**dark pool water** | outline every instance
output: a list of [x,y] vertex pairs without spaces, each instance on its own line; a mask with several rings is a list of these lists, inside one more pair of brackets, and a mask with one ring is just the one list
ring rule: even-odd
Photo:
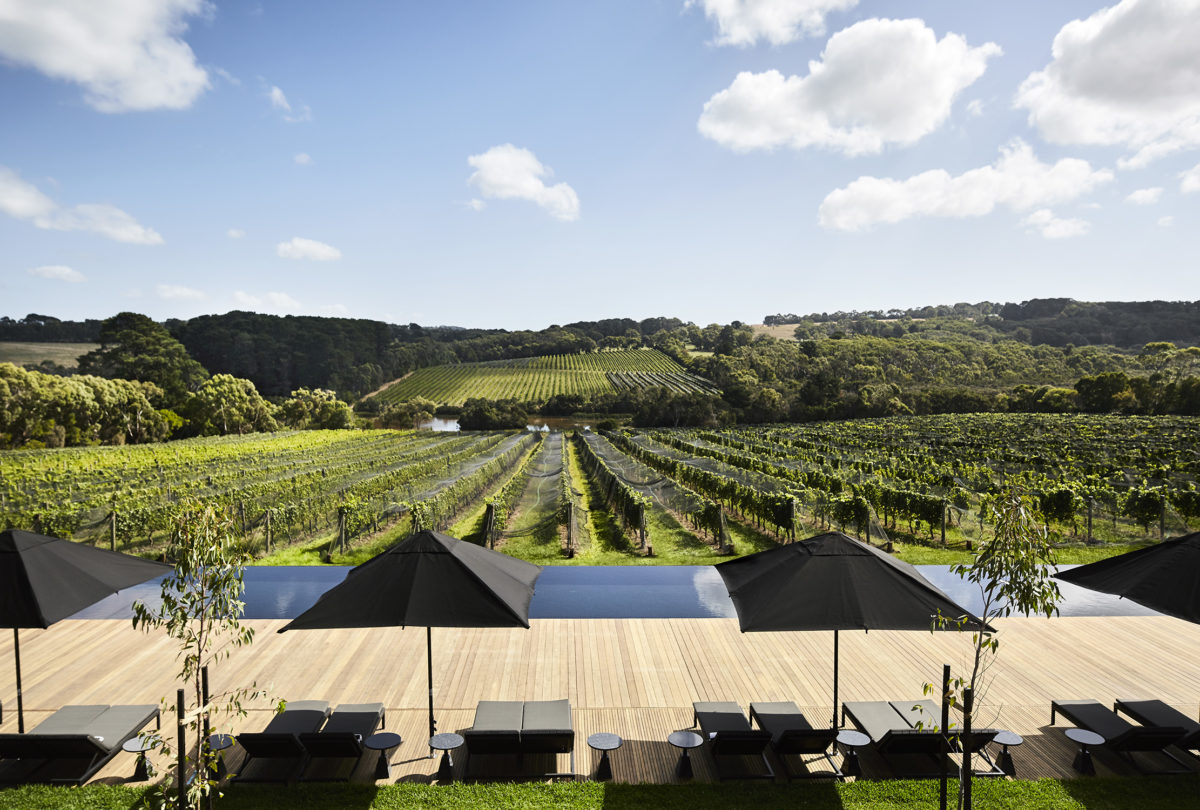
[[[549,566],[539,577],[530,609],[530,618],[722,618],[736,615],[721,578],[713,566]],[[349,567],[247,567],[244,618],[259,619],[294,618],[313,604],[323,592],[343,581]],[[1064,597],[1059,609],[1062,616],[1103,616],[1158,615],[1153,611],[1128,601],[1063,583],[1059,583]],[[130,619],[134,600],[156,601],[160,585],[155,581],[113,595],[72,617],[84,619]],[[977,614],[983,606],[978,588],[952,574],[947,566],[917,566],[921,574],[963,606]]]

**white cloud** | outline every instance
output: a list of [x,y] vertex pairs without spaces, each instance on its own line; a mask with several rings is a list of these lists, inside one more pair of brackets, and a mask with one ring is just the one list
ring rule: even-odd
[[936,129],[948,118],[955,97],[985,72],[988,59],[1001,53],[1000,47],[992,42],[972,49],[962,36],[948,32],[941,40],[920,20],[867,19],[837,33],[829,39],[819,61],[811,61],[808,76],[785,76],[775,69],[760,73],[741,72],[729,87],[713,95],[705,105],[697,125],[701,134],[736,151],[787,146],[797,150],[816,145],[852,155],[880,152],[888,144],[910,145]]
[[163,239],[157,232],[140,224],[129,213],[109,204],[82,204],[69,208],[63,208],[11,170],[0,165],[0,211],[15,218],[30,221],[38,228],[49,230],[93,232],[112,240],[135,244],[163,244]]
[[1162,187],[1154,187],[1135,190],[1126,197],[1125,201],[1132,204],[1141,205],[1151,205],[1157,203],[1161,196],[1164,190]]
[[1157,226],[1164,228],[1171,227],[1174,222],[1174,217],[1169,215],[1161,217],[1157,220]]
[[290,241],[279,243],[276,248],[278,256],[284,258],[301,260],[328,261],[340,259],[342,255],[341,251],[330,245],[314,240],[294,236]]
[[47,279],[59,280],[72,283],[81,283],[86,281],[86,277],[81,273],[68,266],[62,265],[49,265],[31,268],[28,272],[32,275]]
[[573,188],[564,182],[549,186],[544,182],[554,174],[549,168],[540,163],[531,151],[508,144],[493,147],[485,153],[468,157],[468,164],[476,169],[467,181],[477,188],[483,197],[499,199],[525,199],[536,203],[557,219],[568,221],[578,220],[580,213],[579,199]]
[[299,153],[294,156],[294,162],[299,165],[305,166],[312,165],[313,161],[312,157],[306,153]]
[[276,86],[271,86],[268,91],[268,97],[271,103],[274,108],[289,112],[291,111],[291,106],[282,90]]
[[240,239],[245,237],[246,233],[243,229],[231,228],[226,231],[228,238],[233,239]]
[[1200,192],[1200,163],[1196,166],[1180,174],[1181,181],[1180,190],[1184,193]]
[[966,110],[969,115],[973,117],[978,117],[983,114],[984,104],[982,100],[978,99],[972,99],[966,106]]
[[1090,223],[1081,219],[1065,219],[1056,217],[1050,209],[1040,209],[1033,212],[1022,220],[1023,225],[1049,239],[1057,239],[1070,238],[1086,234],[1090,229]]
[[181,109],[189,107],[210,85],[206,71],[197,64],[194,52],[181,38],[187,28],[187,18],[211,13],[212,5],[202,0],[7,0],[0,4],[0,57],[11,63],[32,68],[52,78],[73,82],[84,87],[84,101],[96,110],[109,113],[158,109]]
[[774,45],[782,45],[806,35],[819,36],[825,33],[825,17],[832,12],[848,10],[856,6],[859,0],[686,0],[684,8],[702,7],[707,18],[716,24],[718,33],[714,43],[720,45],[750,46],[764,39]]
[[165,300],[200,300],[206,298],[205,293],[197,289],[179,285],[164,284],[160,284],[155,286],[155,292],[158,297]]
[[57,204],[35,187],[21,179],[16,173],[4,166],[0,166],[0,211],[16,219],[32,219],[49,216],[57,210]]
[[319,314],[331,317],[345,317],[349,315],[349,310],[346,305],[338,303],[319,306],[318,309]]
[[301,105],[294,109],[282,89],[277,86],[271,85],[266,93],[272,107],[282,113],[284,120],[290,123],[308,122],[312,120],[312,111],[308,105]]
[[852,231],[861,230],[879,223],[895,223],[916,216],[971,217],[987,215],[999,204],[1020,211],[1073,200],[1114,178],[1110,170],[1093,170],[1088,162],[1077,159],[1062,159],[1051,165],[1038,160],[1029,145],[1018,139],[1003,147],[996,163],[953,176],[941,169],[927,171],[904,180],[864,176],[830,193],[819,207],[819,222],[825,228]]
[[465,204],[474,211],[482,211],[486,206],[486,201],[477,198],[473,198]]
[[302,306],[296,299],[284,292],[267,292],[260,296],[247,293],[238,289],[233,294],[233,300],[240,307],[253,310],[286,311],[298,311]]
[[1018,90],[1015,105],[1029,110],[1029,121],[1051,142],[1067,144],[1120,145],[1134,151],[1131,157],[1121,162],[1122,168],[1143,166],[1157,158],[1178,150],[1200,147],[1200,60],[1196,56],[1200,33],[1200,3],[1195,0],[1126,0],[1098,11],[1086,19],[1069,22],[1057,33],[1052,46],[1053,60],[1042,70],[1029,75]]

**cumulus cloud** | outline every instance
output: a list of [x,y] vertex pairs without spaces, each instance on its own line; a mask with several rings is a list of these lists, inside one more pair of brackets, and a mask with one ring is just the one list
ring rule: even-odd
[[1046,239],[1058,239],[1069,238],[1084,235],[1090,230],[1090,223],[1081,219],[1067,219],[1056,217],[1050,209],[1040,209],[1033,212],[1023,219],[1021,223],[1034,232],[1040,233]]
[[1195,58],[1200,37],[1200,3],[1195,0],[1123,0],[1088,17],[1065,24],[1054,38],[1051,63],[1027,77],[1017,92],[1015,106],[1029,110],[1029,120],[1047,140],[1057,143],[1125,146],[1133,154],[1120,163],[1125,168],[1144,166],[1156,158],[1179,150],[1200,147],[1200,59]]
[[1181,181],[1180,190],[1184,193],[1200,192],[1200,163],[1198,165],[1180,174]]
[[1112,180],[1114,174],[1108,170],[1094,170],[1088,162],[1078,159],[1062,159],[1051,165],[1038,160],[1029,145],[1018,139],[1004,146],[996,163],[953,176],[941,169],[927,171],[904,180],[864,176],[829,194],[819,208],[819,222],[824,228],[851,231],[861,230],[879,223],[896,223],[916,216],[971,217],[987,215],[999,205],[1021,211],[1073,200]]
[[473,198],[465,204],[474,211],[482,211],[486,206],[486,201],[477,198]]
[[229,239],[240,239],[245,237],[246,233],[244,230],[235,228],[229,228],[226,233]]
[[967,113],[973,117],[978,117],[982,115],[984,110],[984,103],[979,99],[972,99],[966,106]]
[[294,162],[299,165],[305,166],[312,165],[313,161],[312,157],[308,154],[303,152],[295,155],[294,158]]
[[116,241],[137,244],[163,244],[163,239],[157,232],[140,224],[129,213],[109,204],[81,204],[66,209],[8,168],[0,166],[0,212],[16,218],[29,221],[41,229],[65,231],[89,231]]
[[344,317],[349,315],[349,310],[346,305],[338,303],[321,305],[317,310],[319,314],[330,317]]
[[1169,215],[1161,217],[1157,220],[1157,226],[1164,228],[1171,227],[1174,222],[1174,217]]
[[312,117],[311,108],[307,105],[301,105],[294,109],[283,90],[277,86],[271,85],[266,93],[272,107],[282,113],[284,120],[290,123],[295,123],[311,121]]
[[62,265],[47,265],[29,269],[29,274],[47,279],[58,280],[73,283],[81,283],[86,281],[86,277],[81,273],[68,266]]
[[164,284],[160,284],[155,286],[155,292],[158,297],[165,300],[201,300],[207,297],[205,293],[197,289],[179,285]]
[[182,109],[188,107],[211,85],[206,71],[197,64],[195,55],[183,38],[189,17],[210,14],[213,7],[204,0],[107,0],[103,3],[74,0],[8,0],[0,5],[0,56],[12,63],[34,69],[54,79],[72,82],[84,87],[84,101],[98,111],[109,113],[158,109]]
[[234,302],[240,307],[252,310],[260,310],[265,309],[273,311],[298,311],[302,305],[294,298],[286,293],[277,291],[267,292],[260,296],[238,290],[233,293]]
[[340,259],[342,255],[341,251],[334,247],[322,242],[305,238],[295,237],[288,241],[279,243],[276,249],[278,256],[290,259],[320,261],[330,261]]
[[524,199],[536,203],[557,219],[568,221],[578,220],[580,213],[578,194],[564,181],[548,187],[545,180],[553,176],[552,170],[541,163],[531,151],[508,144],[493,147],[484,153],[468,157],[468,164],[477,170],[469,177],[468,182],[477,188],[483,197],[498,199]]
[[1158,202],[1164,189],[1161,187],[1154,187],[1135,190],[1125,198],[1125,202],[1138,205],[1150,205]]
[[985,72],[988,59],[1002,52],[994,42],[971,48],[962,36],[948,32],[941,40],[920,20],[868,19],[834,34],[828,41],[819,61],[811,61],[808,76],[785,76],[777,70],[740,73],[726,90],[719,91],[705,105],[697,125],[701,134],[738,152],[787,146],[796,149],[816,146],[838,150],[848,155],[878,153],[888,144],[910,145],[936,129],[946,121],[955,97]]
[[713,43],[719,45],[750,46],[762,39],[774,45],[782,45],[807,35],[818,36],[825,33],[825,17],[832,12],[848,10],[856,6],[859,0],[686,0],[685,8],[702,7],[706,17],[717,25],[717,35]]

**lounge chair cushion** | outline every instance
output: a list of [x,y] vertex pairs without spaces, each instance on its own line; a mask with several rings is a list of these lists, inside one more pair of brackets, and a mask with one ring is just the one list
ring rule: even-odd
[[566,753],[573,750],[574,734],[570,703],[567,699],[548,701],[526,701],[523,706],[523,715],[520,736],[521,749],[528,753]]
[[1052,702],[1052,709],[1078,726],[1096,733],[1105,738],[1105,745],[1115,751],[1157,751],[1183,738],[1185,733],[1183,728],[1176,726],[1160,727],[1134,726],[1107,707],[1095,700],[1060,700]]
[[1200,748],[1200,724],[1180,711],[1160,700],[1117,700],[1117,708],[1144,726],[1165,727],[1177,727],[1184,729],[1185,737],[1175,744],[1184,749],[1193,749]]
[[928,729],[916,729],[910,726],[909,720],[921,716],[909,710],[902,712],[897,706],[911,707],[916,703],[876,701],[864,702],[852,702],[843,704],[843,710],[863,732],[871,738],[880,753],[886,755],[919,754],[935,754],[941,751],[944,739],[940,732]]
[[261,758],[303,757],[307,753],[299,738],[299,734],[315,732],[323,724],[329,713],[329,703],[325,701],[306,700],[288,702],[283,712],[274,715],[262,732],[252,732],[237,734],[237,740],[251,757]]
[[0,782],[10,783],[26,781],[81,784],[93,775],[120,750],[121,745],[159,714],[159,706],[148,704],[123,706],[77,705],[62,707],[27,734],[0,734],[0,758],[7,760],[0,774]]
[[706,734],[736,731],[749,731],[751,727],[741,708],[737,703],[726,701],[720,702],[693,702],[695,720]]
[[367,704],[341,704],[333,712],[319,731],[300,733],[299,740],[310,756],[324,758],[358,758],[365,751],[361,741],[375,732],[384,713],[383,703]]
[[760,702],[751,704],[751,717],[763,729],[772,735],[772,745],[778,754],[814,754],[826,751],[836,741],[837,731],[830,728],[814,729],[793,701],[784,702]]

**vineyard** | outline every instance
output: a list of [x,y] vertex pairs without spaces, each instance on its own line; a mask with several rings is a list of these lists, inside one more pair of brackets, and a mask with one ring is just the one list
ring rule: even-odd
[[138,446],[18,451],[0,453],[0,523],[151,556],[159,554],[183,503],[198,499],[226,506],[251,552],[264,557],[290,547],[319,548],[322,557],[343,560],[417,528],[443,529],[542,564],[703,564],[836,527],[886,547],[896,542],[963,549],[989,537],[986,505],[1002,486],[1017,482],[1033,499],[1040,519],[1058,543],[1083,548],[1139,544],[1189,532],[1200,522],[1200,421],[1192,418],[1007,414],[921,417],[727,429],[647,429],[570,435],[503,432],[315,431],[223,437]]
[[396,402],[421,397],[437,403],[457,406],[474,397],[489,399],[514,399],[522,402],[541,403],[558,394],[579,395],[589,397],[625,388],[663,388],[680,393],[704,392],[717,393],[706,380],[690,374],[663,353],[653,349],[606,351],[581,354],[545,356],[432,367],[417,370],[375,395],[382,402]]

